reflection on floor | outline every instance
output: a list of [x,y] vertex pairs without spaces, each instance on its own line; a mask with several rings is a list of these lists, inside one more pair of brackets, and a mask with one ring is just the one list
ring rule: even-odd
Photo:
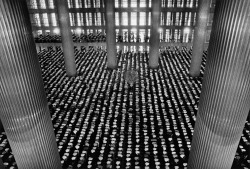
[[[62,51],[43,51],[39,53],[39,58],[41,65],[45,87],[46,90],[57,142],[63,168],[133,168],[137,169],[142,168],[154,169],[171,168],[186,168],[198,106],[202,82],[202,76],[199,78],[192,78],[188,76],[188,69],[190,62],[191,51],[184,49],[166,50],[161,53],[159,70],[150,70],[147,65],[148,61],[148,53],[118,53],[118,57],[119,65],[117,70],[108,70],[106,67],[106,52],[102,51],[89,50],[85,50],[80,51],[76,51],[76,59],[79,76],[75,78],[69,78],[65,75],[63,63]],[[250,160],[248,154],[250,150],[250,123],[247,122],[235,158],[233,168],[243,168],[250,164]],[[4,132],[0,136],[0,154],[7,168],[17,168],[16,164]],[[135,70],[137,76],[130,81],[132,86],[129,85],[127,79],[125,81],[125,71]],[[201,73],[203,75],[206,57],[205,51]]]

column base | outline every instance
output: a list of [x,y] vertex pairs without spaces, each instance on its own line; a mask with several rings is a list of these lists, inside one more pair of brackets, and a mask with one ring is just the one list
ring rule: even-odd
[[108,71],[115,70],[119,67],[117,66],[108,66],[107,69]]
[[201,77],[201,73],[199,72],[189,72],[189,76],[195,78]]
[[159,66],[149,66],[149,69],[158,70],[159,68]]

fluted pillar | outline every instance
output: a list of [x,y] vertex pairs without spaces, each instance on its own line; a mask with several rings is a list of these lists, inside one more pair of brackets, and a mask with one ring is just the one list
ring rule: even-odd
[[0,115],[6,134],[19,169],[61,169],[60,159],[48,107],[39,63],[33,38],[27,5],[25,0],[0,0],[0,78]]
[[69,77],[76,76],[77,72],[76,71],[76,67],[74,51],[74,47],[71,29],[70,25],[69,12],[67,1],[68,0],[55,0],[55,2],[57,9],[59,22],[60,28],[60,35],[61,33],[63,51],[64,59],[65,64],[66,72]]
[[206,36],[207,22],[209,14],[210,6],[210,0],[199,0],[198,3],[199,6],[198,7],[197,20],[195,29],[194,34],[193,47],[191,63],[189,71],[190,76],[195,77],[196,77],[200,76],[200,72],[203,54],[205,39]]
[[114,1],[112,0],[105,0],[105,7],[106,13],[105,11],[106,17],[106,35],[107,53],[107,67],[111,69],[115,69],[117,66],[116,48],[116,40],[115,23],[115,10]]
[[230,169],[232,165],[239,142],[249,110],[250,96],[250,39],[249,41],[250,33],[250,0],[218,0],[216,4],[215,15],[207,58],[206,69],[204,76],[197,117],[188,164],[188,169]]
[[151,33],[149,45],[150,45],[149,58],[149,67],[153,69],[158,68],[159,62],[159,47],[160,43],[159,34],[160,14],[160,5],[161,1],[159,0],[154,0],[153,2],[152,0],[152,4],[151,21]]

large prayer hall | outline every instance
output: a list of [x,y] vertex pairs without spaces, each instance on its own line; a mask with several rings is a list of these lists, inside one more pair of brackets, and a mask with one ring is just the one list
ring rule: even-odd
[[0,169],[250,169],[250,9],[250,0],[0,0]]

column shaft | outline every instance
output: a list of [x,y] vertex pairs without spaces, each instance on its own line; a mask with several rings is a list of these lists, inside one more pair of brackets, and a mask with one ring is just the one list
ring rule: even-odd
[[70,25],[69,14],[68,5],[66,0],[55,0],[58,13],[58,17],[59,21],[60,29],[62,40],[63,52],[66,70],[67,75],[70,76],[76,76],[76,67],[74,51],[74,47],[71,29]]
[[116,40],[115,23],[115,10],[114,1],[112,0],[105,0],[106,18],[106,34],[107,54],[107,67],[111,69],[115,69],[117,66],[116,49]]
[[150,41],[149,62],[149,67],[153,69],[156,68],[158,68],[159,60],[159,47],[160,43],[159,34],[160,14],[160,0],[154,0],[156,1],[152,1],[152,5],[151,20],[151,32]]
[[215,15],[211,37],[211,41],[209,46],[205,73],[203,81],[202,90],[200,98],[199,107],[192,143],[188,164],[188,168],[193,169],[227,169],[231,168],[239,142],[247,117],[249,111],[250,93],[250,78],[249,74],[250,70],[250,39],[249,41],[250,33],[250,20],[249,16],[250,8],[250,0],[220,0],[216,2]]
[[0,75],[0,115],[6,134],[19,169],[60,169],[61,167],[60,160],[52,124],[48,107],[39,63],[33,38],[27,5],[25,0],[1,0],[0,3]]
[[194,33],[193,47],[191,63],[189,73],[191,76],[196,77],[200,75],[200,72],[203,54],[204,44],[206,35],[207,21],[209,14],[210,4],[210,0],[199,0],[197,18],[197,20]]

